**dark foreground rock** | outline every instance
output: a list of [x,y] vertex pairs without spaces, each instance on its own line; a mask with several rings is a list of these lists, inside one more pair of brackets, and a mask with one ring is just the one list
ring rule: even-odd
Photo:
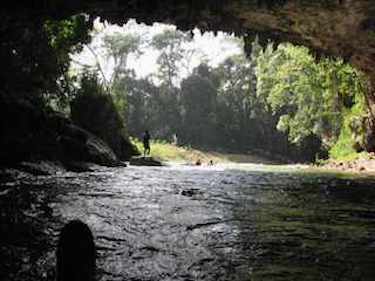
[[164,166],[163,163],[151,157],[147,157],[139,156],[137,157],[132,157],[130,160],[129,164],[135,166]]

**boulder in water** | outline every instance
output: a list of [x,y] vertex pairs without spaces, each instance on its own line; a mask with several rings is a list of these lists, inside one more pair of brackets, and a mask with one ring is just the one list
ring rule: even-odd
[[133,157],[131,158],[129,163],[130,165],[139,166],[163,166],[163,163],[157,160],[152,157],[143,157],[137,156],[139,157]]
[[118,159],[115,154],[112,150],[104,141],[87,131],[79,127],[72,124],[70,124],[64,128],[63,134],[60,138],[60,142],[62,146],[63,156],[66,160],[65,162],[77,161],[80,162],[90,162],[101,165],[108,166],[124,166]]

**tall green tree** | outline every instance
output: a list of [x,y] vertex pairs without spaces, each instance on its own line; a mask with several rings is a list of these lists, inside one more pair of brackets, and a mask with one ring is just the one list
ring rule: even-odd
[[189,34],[173,29],[166,29],[152,37],[151,46],[160,52],[160,53],[157,59],[158,67],[158,72],[156,76],[161,82],[158,98],[160,103],[164,109],[161,113],[163,115],[161,120],[168,120],[165,124],[165,134],[170,136],[176,133],[179,129],[181,121],[180,106],[180,99],[181,91],[179,88],[181,70],[184,66],[183,61],[189,57],[189,51],[186,47],[186,44],[192,40]]
[[[103,39],[100,47],[104,49],[104,58],[101,58],[98,51],[92,46],[87,46],[87,47],[93,55],[96,61],[96,71],[100,73],[104,84],[107,89],[107,93],[111,95],[117,109],[125,125],[128,110],[127,95],[131,83],[134,79],[135,75],[134,71],[128,68],[129,57],[133,55],[138,58],[141,54],[142,41],[140,35],[116,32],[112,34],[106,34]],[[111,76],[107,78],[101,63],[103,59],[109,64],[113,65]]]
[[208,66],[204,64],[201,64],[194,70],[192,75],[182,81],[181,86],[181,92],[182,96],[181,101],[183,108],[183,126],[180,135],[182,135],[183,139],[194,145],[206,145],[211,146],[216,144],[216,137],[217,135],[215,131],[217,122],[216,117],[216,104],[217,86],[212,80],[211,72]]
[[355,103],[360,101],[355,96],[364,96],[359,86],[360,82],[356,70],[341,60],[324,59],[319,62],[311,55],[308,49],[287,44],[281,44],[275,51],[272,45],[268,45],[258,58],[257,73],[257,96],[269,106],[274,114],[279,115],[278,129],[287,133],[291,143],[301,144],[305,138],[315,136],[322,140],[328,149],[332,147],[340,135],[346,114],[351,111]]

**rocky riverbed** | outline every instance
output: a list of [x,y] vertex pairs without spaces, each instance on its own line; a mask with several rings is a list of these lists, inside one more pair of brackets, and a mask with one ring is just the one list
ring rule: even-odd
[[365,156],[367,157],[360,157],[359,159],[348,161],[344,161],[330,160],[326,163],[321,166],[323,169],[327,169],[346,172],[358,173],[362,173],[375,174],[375,156],[374,152],[369,154]]

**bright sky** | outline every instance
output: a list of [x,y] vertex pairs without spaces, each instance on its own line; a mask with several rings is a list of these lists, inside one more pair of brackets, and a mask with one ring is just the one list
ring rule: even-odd
[[[197,50],[191,61],[191,69],[199,65],[205,59],[210,66],[216,66],[228,57],[235,54],[239,54],[243,52],[242,42],[233,35],[220,32],[216,36],[211,32],[207,32],[202,35],[198,29],[193,30],[194,37],[193,41],[186,46],[188,47]],[[105,59],[105,51],[102,46],[103,42],[103,37],[107,34],[112,34],[118,32],[126,34],[136,34],[141,35],[142,39],[151,40],[153,36],[161,32],[166,29],[175,29],[176,26],[156,23],[151,26],[143,24],[138,24],[133,20],[128,21],[128,23],[122,26],[108,24],[97,19],[94,23],[93,39],[90,46],[98,54],[100,63],[107,79],[111,76],[113,68],[113,61]],[[139,57],[129,56],[128,67],[134,70],[138,77],[144,77],[157,72],[157,65],[156,60],[160,53],[152,48],[143,49],[143,54]],[[96,62],[94,55],[85,47],[81,53],[72,56],[74,60],[82,64],[94,66]],[[186,77],[189,73],[185,70],[181,69],[180,78]],[[72,66],[73,71],[78,71],[81,67],[74,62]]]

